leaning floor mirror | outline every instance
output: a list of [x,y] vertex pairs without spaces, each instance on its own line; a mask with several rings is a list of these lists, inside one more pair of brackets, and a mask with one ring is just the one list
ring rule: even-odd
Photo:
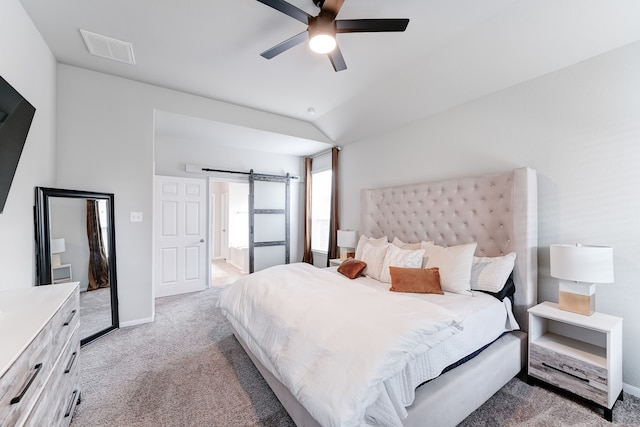
[[36,187],[36,211],[37,285],[53,285],[65,282],[80,282],[80,337],[82,346],[119,326],[118,315],[114,219],[114,196],[110,193],[104,193],[41,187]]

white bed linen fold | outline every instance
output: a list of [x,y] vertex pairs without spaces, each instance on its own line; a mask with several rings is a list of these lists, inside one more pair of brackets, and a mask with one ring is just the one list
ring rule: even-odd
[[384,382],[400,373],[409,362],[460,331],[460,320],[454,312],[430,302],[400,294],[382,293],[337,276],[330,271],[300,263],[273,267],[240,279],[223,290],[218,305],[233,324],[240,324],[247,335],[245,341],[255,355],[283,383],[318,422],[324,426],[360,426],[366,424],[365,419],[377,419],[388,425],[400,425],[403,408],[398,408],[397,396],[390,396]]
[[[505,332],[516,330],[520,328],[512,313],[511,301],[507,298],[502,302],[485,293],[474,291],[471,296],[445,292],[445,295],[411,293],[406,295],[412,298],[424,300],[437,304],[454,312],[462,322],[463,330],[450,338],[443,341],[408,363],[403,371],[384,382],[398,415],[403,419],[407,416],[406,410],[414,401],[416,388],[421,384],[438,376],[447,367],[497,339]],[[351,282],[385,294],[389,294],[389,285],[367,277],[361,277]],[[376,417],[375,422],[370,420],[371,424],[383,426],[388,424]],[[340,276],[335,266],[326,270],[334,272],[335,276]],[[368,415],[374,415],[372,410]]]

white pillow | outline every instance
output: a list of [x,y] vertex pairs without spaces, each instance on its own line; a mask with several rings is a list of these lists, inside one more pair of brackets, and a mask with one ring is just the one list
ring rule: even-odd
[[516,257],[516,252],[511,252],[506,255],[497,257],[474,257],[471,272],[471,289],[487,291],[496,293],[502,290],[509,276],[513,270]]
[[439,267],[439,271],[442,290],[455,293],[462,294],[471,295],[470,286],[471,269],[473,261],[473,257],[478,243],[474,242],[473,243],[448,247],[443,247],[436,245],[423,245],[427,259],[425,268]]
[[394,236],[394,240],[392,242],[393,245],[401,249],[417,250],[421,248],[421,243],[406,243],[402,241],[398,238]]
[[417,250],[401,249],[392,244],[389,246],[385,256],[379,280],[386,283],[391,283],[390,267],[421,268],[423,260],[424,250],[420,249]]
[[362,260],[362,255],[363,247],[366,245],[364,244],[383,245],[389,242],[386,236],[377,239],[371,238],[366,237],[368,236],[361,235],[356,248],[355,259]]
[[383,266],[385,256],[390,244],[385,243],[381,245],[365,244],[363,247],[362,259],[367,265],[363,273],[363,274],[377,280],[380,280],[380,276]]

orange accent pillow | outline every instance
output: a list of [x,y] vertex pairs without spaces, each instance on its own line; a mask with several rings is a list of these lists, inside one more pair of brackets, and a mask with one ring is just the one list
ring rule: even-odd
[[354,279],[360,276],[366,267],[368,265],[363,261],[350,258],[340,264],[337,270],[340,273],[351,279]]
[[427,268],[404,268],[389,266],[392,286],[389,291],[400,292],[425,293],[444,294],[441,288],[439,271],[439,267]]

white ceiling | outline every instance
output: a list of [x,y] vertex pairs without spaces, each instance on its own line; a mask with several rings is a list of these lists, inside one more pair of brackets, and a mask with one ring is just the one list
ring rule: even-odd
[[[335,73],[326,56],[312,53],[304,43],[270,60],[263,59],[259,53],[306,29],[303,24],[255,0],[20,0],[59,62],[85,68],[310,122],[337,144],[341,145],[394,128],[559,69],[640,39],[640,0],[346,0],[338,18],[409,18],[410,22],[405,33],[363,33],[338,35],[338,41],[348,66],[347,70]],[[136,65],[129,65],[89,55],[78,29],[83,29],[133,43]],[[315,16],[318,10],[310,0],[289,0],[293,4]],[[163,127],[169,132],[180,134],[182,116],[167,116],[172,122]],[[205,123],[198,123],[204,134],[187,136],[199,139],[211,131]],[[319,145],[297,150],[306,154],[318,151]],[[306,111],[312,106],[316,113],[312,116]]]

